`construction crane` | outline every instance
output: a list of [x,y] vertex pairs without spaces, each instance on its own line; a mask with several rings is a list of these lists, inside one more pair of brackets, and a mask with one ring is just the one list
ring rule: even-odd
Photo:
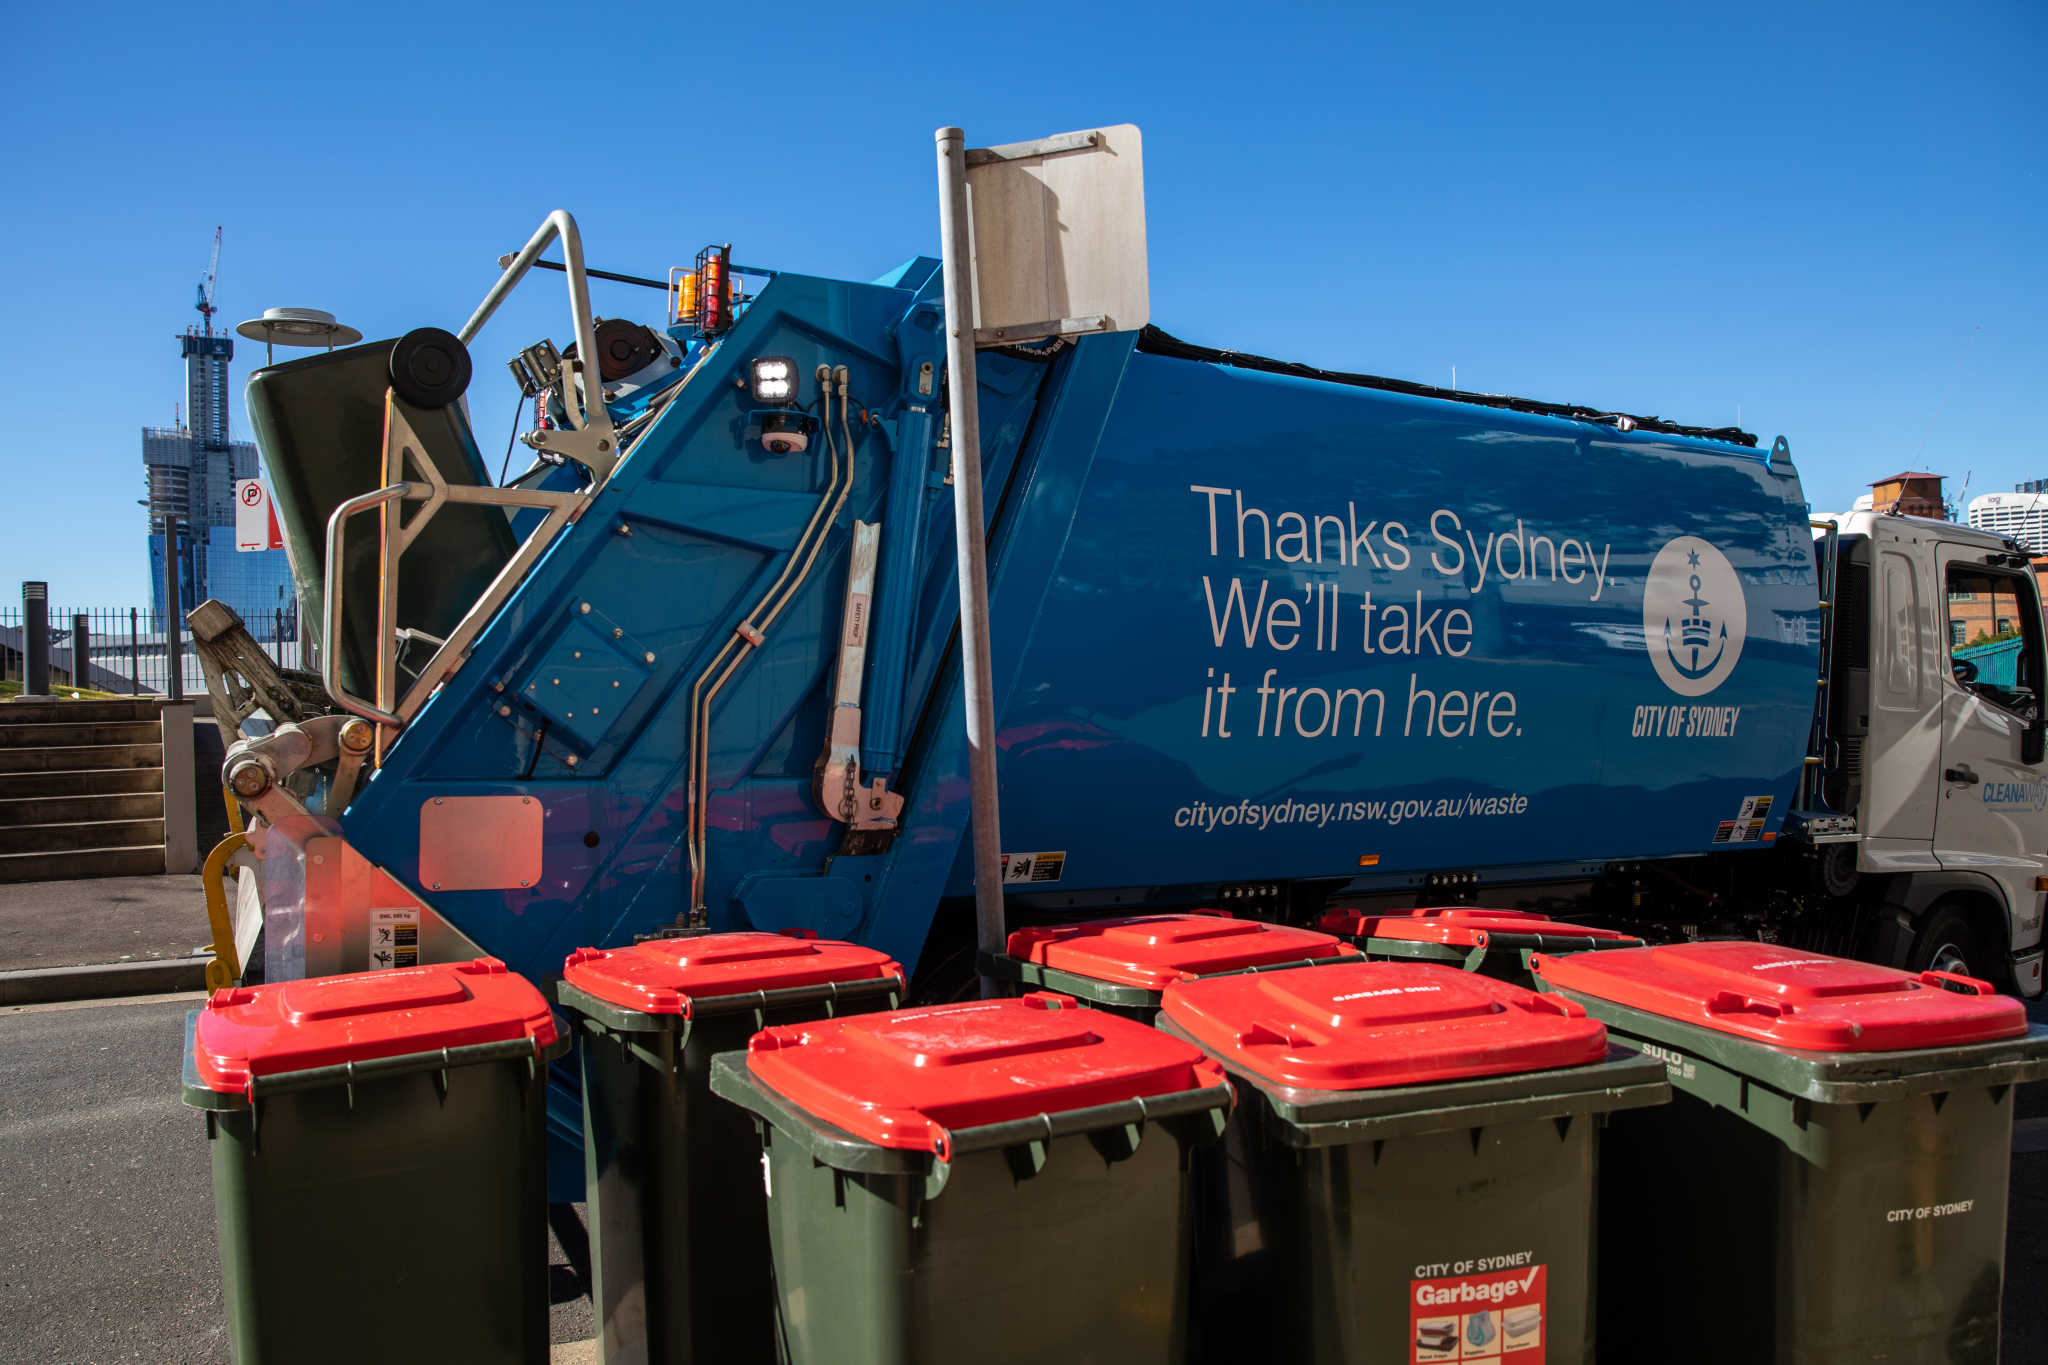
[[219,310],[213,301],[222,241],[222,228],[217,225],[213,240],[211,253],[206,273],[199,285],[196,308],[203,317],[205,335],[212,336],[211,318]]

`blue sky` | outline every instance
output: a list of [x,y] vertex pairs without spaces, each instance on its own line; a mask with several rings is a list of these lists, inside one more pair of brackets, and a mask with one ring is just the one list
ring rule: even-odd
[[[1878,475],[1926,466],[1984,493],[2048,473],[2036,404],[2048,363],[2043,163],[2048,147],[2048,10],[2037,4],[1650,7],[1177,5],[847,6],[172,6],[115,4],[13,12],[0,132],[12,201],[4,232],[14,324],[0,348],[9,395],[11,497],[0,511],[0,601],[44,577],[60,605],[132,605],[146,597],[138,428],[169,423],[183,387],[177,348],[216,223],[226,226],[218,299],[229,324],[276,305],[323,306],[375,337],[460,321],[548,209],[577,213],[592,265],[658,277],[715,239],[745,262],[866,279],[937,243],[931,129],[957,122],[977,145],[1129,120],[1144,129],[1154,321],[1189,339],[1443,384],[1575,401],[1717,425],[1788,436],[1815,508],[1837,510]],[[536,278],[480,337],[471,401],[485,450],[502,452],[514,393],[499,361],[533,336],[567,331],[558,282]],[[610,287],[598,311],[653,319],[657,296]],[[261,355],[241,345],[235,389]]]

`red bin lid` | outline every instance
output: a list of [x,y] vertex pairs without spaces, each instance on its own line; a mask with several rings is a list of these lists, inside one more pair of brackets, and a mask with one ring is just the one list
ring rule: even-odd
[[218,1093],[244,1094],[253,1078],[450,1048],[531,1038],[537,1051],[554,1043],[557,1031],[550,1008],[539,991],[496,959],[480,958],[468,963],[431,965],[217,990],[199,1013],[194,1038],[195,1065],[202,1084]]
[[1020,929],[1009,936],[1006,952],[1012,957],[1094,980],[1159,990],[1175,981],[1269,965],[1358,955],[1358,950],[1325,933],[1233,917],[1214,912],[1112,918],[1069,925]]
[[1553,1069],[1602,1061],[1606,1055],[1606,1027],[1567,1000],[1438,963],[1340,963],[1277,973],[1212,978],[1173,984],[1164,994],[1163,1009],[1168,1018],[1225,1062],[1278,1085],[1335,1091],[1360,1090]]
[[774,1027],[756,1033],[747,1046],[749,1071],[759,1082],[805,1112],[878,1147],[950,1153],[949,1131],[1225,1084],[1221,1068],[1191,1044],[1120,1016],[1077,1006],[1073,998],[1040,991],[1020,997],[861,1015]]
[[1353,937],[1429,942],[1468,947],[1483,946],[1489,934],[1540,935],[1558,940],[1577,939],[1633,943],[1641,941],[1620,932],[1555,919],[1536,912],[1463,906],[1425,908],[1379,914],[1343,909],[1329,911],[1320,919],[1320,927],[1327,932]]
[[1981,1042],[2022,1035],[2028,1027],[2024,1008],[2018,999],[1997,996],[1989,983],[1940,972],[1913,973],[1778,945],[1741,941],[1713,941],[1659,946],[1554,958],[1534,954],[1530,965],[1545,983],[1685,1023],[1802,1051],[1882,1052]]
[[788,934],[761,932],[734,932],[649,941],[614,950],[579,949],[565,960],[563,980],[614,1006],[649,1014],[675,1014],[690,1018],[692,1000],[892,977],[903,980],[901,966],[884,953],[849,943]]

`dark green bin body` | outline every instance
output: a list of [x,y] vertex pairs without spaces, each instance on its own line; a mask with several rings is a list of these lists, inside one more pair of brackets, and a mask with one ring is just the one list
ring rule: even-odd
[[[982,975],[1004,983],[1013,995],[1041,989],[1069,995],[1097,1009],[1150,1026],[1160,1011],[1164,990],[1107,981],[1054,968],[1003,954],[978,954],[978,969]],[[1248,974],[1361,961],[1357,956],[1344,956],[1268,964],[1214,975]]]
[[[1594,1360],[1596,1131],[1612,1110],[1663,1104],[1670,1094],[1657,1061],[1611,1047],[1606,1059],[1589,1065],[1500,1077],[1344,1092],[1283,1088],[1226,1062],[1240,1098],[1222,1145],[1196,1154],[1196,1359],[1199,1365],[1239,1365],[1248,1360],[1374,1365],[1413,1360],[1411,1294],[1423,1267],[1527,1251],[1547,1275],[1540,1358],[1547,1365],[1583,1365]],[[1157,1026],[1191,1042],[1193,1037],[1162,1015]]]
[[1540,989],[1528,964],[1534,953],[1561,956],[1580,952],[1642,947],[1639,940],[1603,940],[1557,935],[1503,933],[1489,930],[1487,943],[1470,947],[1425,941],[1339,935],[1374,961],[1419,961],[1439,963],[1479,973],[1529,989]]
[[878,1147],[799,1112],[753,1080],[743,1052],[714,1059],[712,1090],[755,1114],[764,1158],[782,1358],[794,1365],[978,1365],[982,1362],[1044,1361],[1067,1365],[1174,1365],[1184,1359],[1192,1242],[1188,1177],[1190,1148],[1215,1142],[1230,1099],[1221,1087],[955,1133],[953,1159]]
[[359,1063],[352,1083],[339,1067],[259,1078],[253,1100],[208,1089],[199,1081],[192,1048],[197,1012],[188,1016],[183,1083],[184,1102],[206,1112],[228,1328],[236,1365],[349,1365],[455,1361],[485,1365],[545,1365],[549,1357],[544,1109],[546,1061],[567,1048],[565,1039],[537,1055],[530,1039]]
[[901,980],[893,977],[693,1001],[692,1019],[620,1009],[564,981],[557,1000],[583,1033],[583,1098],[588,1214],[601,1361],[611,1365],[754,1362],[773,1358],[775,1308],[759,1142],[750,1115],[710,1094],[709,1073],[713,1053],[741,1048],[762,1027],[896,1006]]
[[1900,1052],[1795,1053],[1552,986],[1607,1023],[1611,1036],[1661,1057],[1677,1097],[1669,1107],[1616,1117],[1603,1160],[1601,1338],[1611,1360],[1849,1365],[1872,1361],[1957,1365],[1997,1362],[2015,1083],[2048,1074],[2048,1028],[2008,1041]]
[[[343,686],[359,695],[374,695],[377,665],[376,606],[381,572],[377,513],[365,512],[350,525],[343,571],[346,604],[344,639],[324,642],[328,518],[342,502],[385,486],[384,420],[390,361],[397,340],[382,340],[269,365],[249,376],[246,403],[293,574],[305,629],[318,648],[335,650]],[[398,583],[397,622],[437,638],[447,637],[518,548],[503,507],[455,503],[444,506],[423,526]],[[419,454],[451,485],[494,485],[461,404],[427,410],[393,398],[420,441]],[[427,656],[415,653],[404,662],[421,666]],[[417,480],[420,473],[408,467],[399,478]]]

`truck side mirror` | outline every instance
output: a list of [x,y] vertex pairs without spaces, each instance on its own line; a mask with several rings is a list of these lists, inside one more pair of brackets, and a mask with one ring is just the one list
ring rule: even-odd
[[2021,761],[2029,765],[2038,765],[2043,761],[2044,748],[2048,748],[2048,723],[2038,712],[2023,731],[2021,745]]

